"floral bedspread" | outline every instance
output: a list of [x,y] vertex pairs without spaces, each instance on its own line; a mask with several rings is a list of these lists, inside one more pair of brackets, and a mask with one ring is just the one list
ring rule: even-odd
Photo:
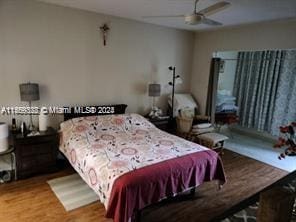
[[120,115],[92,116],[72,119],[61,123],[61,134],[60,149],[69,160],[72,165],[89,186],[98,194],[100,200],[107,208],[114,181],[120,176],[128,172],[150,165],[181,156],[200,151],[209,150],[197,144],[193,143],[160,130],[143,117],[137,114],[125,114]]

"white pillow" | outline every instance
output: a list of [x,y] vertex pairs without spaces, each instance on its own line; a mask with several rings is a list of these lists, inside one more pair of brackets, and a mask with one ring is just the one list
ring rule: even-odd
[[211,123],[203,123],[201,124],[197,124],[192,127],[195,129],[203,129],[211,127]]
[[[175,94],[174,99],[174,109],[173,111],[174,117],[177,116],[178,116],[178,112],[179,110],[190,109],[194,111],[198,108],[198,107],[192,96],[189,94]],[[168,98],[168,102],[171,107],[172,99],[172,95],[169,95]]]

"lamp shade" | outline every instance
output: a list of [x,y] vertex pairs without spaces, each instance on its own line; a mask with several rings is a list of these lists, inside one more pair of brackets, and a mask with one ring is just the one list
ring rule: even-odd
[[153,84],[149,84],[149,88],[148,93],[150,97],[155,97],[160,96],[161,89],[161,85],[159,84],[155,84],[155,83]]
[[21,101],[36,101],[40,99],[39,92],[39,85],[35,83],[24,83],[19,85],[20,89],[20,93]]

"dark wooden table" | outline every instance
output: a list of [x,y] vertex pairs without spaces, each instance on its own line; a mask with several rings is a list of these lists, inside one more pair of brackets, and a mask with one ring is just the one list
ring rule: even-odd
[[55,171],[57,169],[56,162],[57,158],[58,150],[59,137],[57,131],[50,127],[46,132],[40,132],[40,135],[30,136],[25,135],[20,133],[16,133],[12,135],[11,142],[15,150],[16,158],[16,167],[18,179],[22,179],[40,173],[46,173]]
[[171,118],[166,119],[150,118],[149,116],[145,116],[145,118],[155,125],[158,128],[169,133],[174,134],[176,133],[176,120],[174,119],[169,119]]

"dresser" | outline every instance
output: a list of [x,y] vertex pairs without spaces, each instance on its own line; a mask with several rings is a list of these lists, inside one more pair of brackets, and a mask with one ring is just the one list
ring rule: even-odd
[[57,131],[50,127],[47,131],[39,133],[41,135],[31,136],[27,136],[19,133],[12,135],[12,144],[15,150],[16,159],[17,179],[24,179],[36,174],[53,172],[57,169],[56,160],[57,160],[58,148],[59,139]]

